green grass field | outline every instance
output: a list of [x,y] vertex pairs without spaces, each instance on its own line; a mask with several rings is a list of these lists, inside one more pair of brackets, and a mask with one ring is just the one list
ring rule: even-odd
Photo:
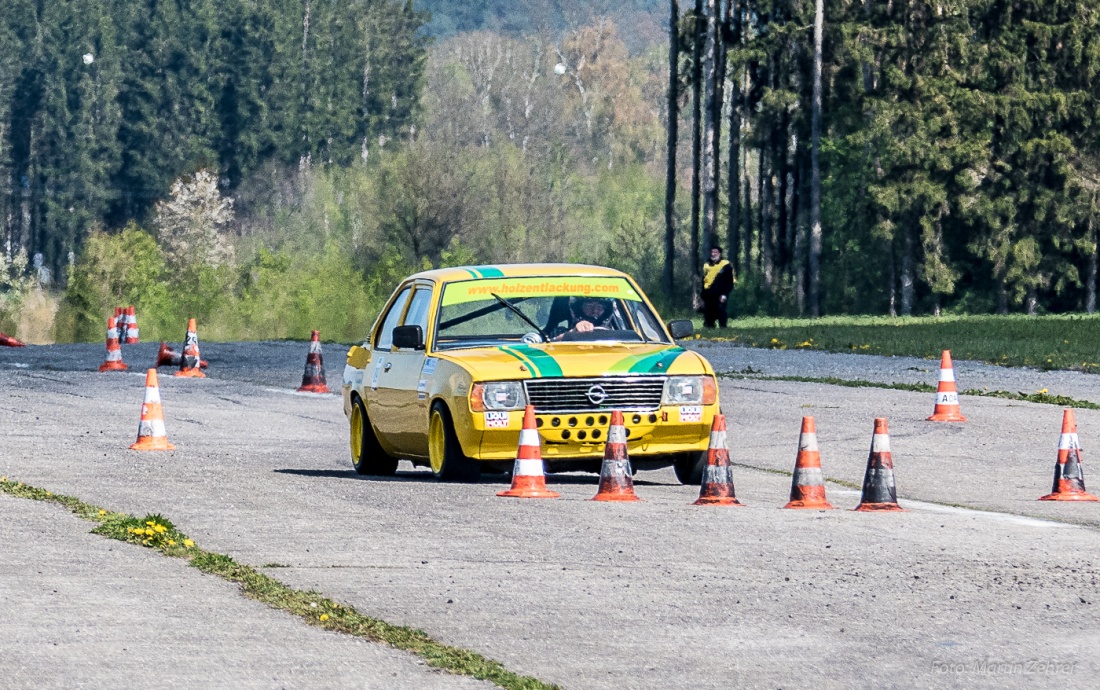
[[1047,369],[1065,369],[1100,373],[1100,315],[1014,316],[961,316],[892,318],[888,317],[827,317],[815,320],[801,319],[748,318],[732,320],[726,330],[704,329],[700,319],[695,319],[696,331],[703,339],[735,342],[750,346],[777,349],[812,349],[825,351],[938,358],[942,350],[949,349],[955,359],[977,360],[1009,366],[1029,366]]

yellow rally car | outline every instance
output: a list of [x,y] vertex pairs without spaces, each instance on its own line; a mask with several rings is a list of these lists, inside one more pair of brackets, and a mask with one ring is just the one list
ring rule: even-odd
[[621,410],[625,417],[630,458],[637,470],[673,465],[681,482],[698,484],[705,461],[711,423],[718,410],[716,377],[709,363],[700,355],[677,346],[673,339],[692,335],[691,321],[671,321],[666,328],[632,278],[618,271],[602,267],[562,264],[521,264],[440,269],[418,273],[406,279],[389,299],[366,342],[349,350],[342,385],[344,410],[349,418],[352,462],[358,474],[393,475],[400,457],[430,468],[439,479],[474,481],[483,469],[502,473],[512,470],[525,405],[534,405],[547,472],[599,471],[611,410]]

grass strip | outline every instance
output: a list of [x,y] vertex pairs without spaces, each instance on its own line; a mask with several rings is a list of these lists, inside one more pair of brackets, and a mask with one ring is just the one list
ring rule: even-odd
[[361,614],[352,607],[340,604],[316,592],[296,590],[250,566],[238,563],[226,555],[201,549],[166,518],[156,513],[142,518],[106,510],[77,499],[0,477],[0,492],[16,497],[56,504],[65,507],[80,518],[98,523],[91,533],[156,550],[166,556],[184,559],[201,571],[238,584],[245,595],[269,606],[295,615],[311,625],[385,644],[421,657],[431,666],[456,674],[489,681],[508,690],[557,690],[558,686],[512,672],[498,662],[472,651],[440,643],[422,631],[404,626],[398,626]]
[[[936,392],[936,387],[928,384],[916,383],[889,383],[860,380],[841,379],[832,377],[776,376],[758,375],[739,372],[724,372],[717,375],[728,378],[739,378],[746,380],[781,381],[825,384],[856,388],[875,388],[932,393]],[[1053,395],[1039,391],[1033,393],[1015,392],[999,390],[992,391],[976,389],[967,389],[958,393],[961,395],[997,398],[1084,409],[1100,409],[1100,404],[1089,401],[1073,399],[1067,396]]]
[[696,319],[697,332],[703,339],[718,342],[732,342],[747,346],[782,350],[793,349],[917,357],[936,360],[944,349],[950,349],[956,360],[973,360],[1008,366],[1028,366],[1048,370],[1056,369],[1100,373],[1095,344],[1100,337],[1100,315],[1074,315],[1037,316],[947,315],[940,317],[892,317],[838,316],[815,319],[740,318],[730,321],[728,329],[701,329],[701,321]]

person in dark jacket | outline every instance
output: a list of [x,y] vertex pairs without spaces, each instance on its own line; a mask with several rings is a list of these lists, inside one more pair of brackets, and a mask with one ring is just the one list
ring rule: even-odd
[[732,290],[734,281],[732,267],[729,261],[725,260],[722,255],[722,248],[715,246],[710,249],[710,260],[703,265],[703,275],[701,295],[703,304],[704,324],[706,328],[713,328],[716,324],[721,328],[726,328],[728,319],[727,312],[727,304],[728,296]]

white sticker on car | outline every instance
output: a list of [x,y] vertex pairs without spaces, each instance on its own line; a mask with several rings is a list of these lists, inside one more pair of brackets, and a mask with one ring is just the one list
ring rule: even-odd
[[505,428],[509,426],[509,413],[504,411],[487,411],[484,413],[485,427],[488,428]]
[[438,359],[430,357],[425,360],[422,370],[422,375],[426,377],[434,374],[436,370]]
[[696,423],[701,421],[702,415],[702,406],[681,406],[679,409],[679,422],[692,422]]
[[417,394],[418,400],[425,400],[427,396],[427,389],[428,381],[425,379],[420,379],[418,383],[417,390]]
[[380,359],[376,362],[371,381],[371,389],[376,390],[378,385],[378,381],[381,373],[384,361],[384,358],[378,358]]

